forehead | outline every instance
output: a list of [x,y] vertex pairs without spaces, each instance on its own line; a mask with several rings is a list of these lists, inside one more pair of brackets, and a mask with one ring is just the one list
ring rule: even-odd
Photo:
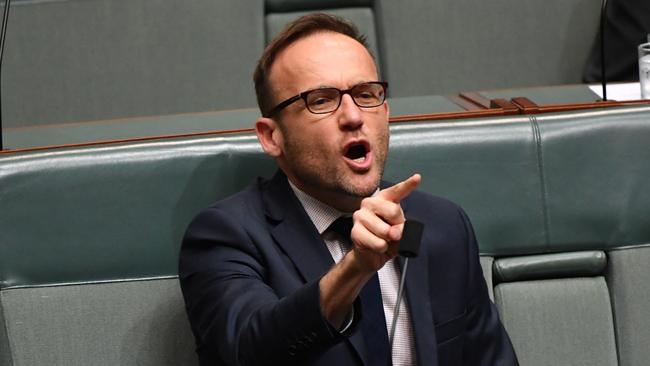
[[300,39],[289,46],[278,55],[270,71],[269,79],[275,94],[284,97],[289,97],[302,91],[319,87],[331,86],[341,88],[346,88],[364,81],[378,80],[377,70],[374,61],[366,48],[360,43],[352,38],[342,34],[331,32],[319,32]]

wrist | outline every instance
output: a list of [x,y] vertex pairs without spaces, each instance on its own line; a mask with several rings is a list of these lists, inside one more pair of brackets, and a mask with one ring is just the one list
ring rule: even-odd
[[357,260],[354,251],[350,251],[343,259],[321,278],[319,284],[321,312],[330,324],[335,328],[339,329],[342,325],[344,320],[351,310],[354,302],[364,285],[373,275],[375,271],[364,266]]

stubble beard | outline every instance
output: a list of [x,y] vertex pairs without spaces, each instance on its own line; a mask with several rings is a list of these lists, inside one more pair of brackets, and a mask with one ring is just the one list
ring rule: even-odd
[[364,174],[377,174],[371,185],[363,186],[355,185],[357,179],[361,179],[364,177],[357,177],[357,174],[337,164],[323,164],[320,156],[322,152],[318,150],[310,149],[308,144],[291,139],[285,140],[285,156],[287,163],[291,168],[294,176],[306,186],[307,190],[311,190],[334,193],[352,198],[367,198],[376,192],[383,174],[388,148],[388,134],[380,136],[373,152],[373,166],[370,171]]

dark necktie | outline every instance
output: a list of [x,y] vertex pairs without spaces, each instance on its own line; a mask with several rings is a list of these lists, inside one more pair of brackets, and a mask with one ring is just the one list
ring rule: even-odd
[[[377,273],[375,273],[362,289],[360,294],[360,298],[362,306],[361,328],[364,339],[366,345],[369,364],[373,366],[380,365],[392,365],[386,324],[379,281]],[[352,226],[352,217],[340,217],[334,223],[330,225],[329,229],[337,233],[347,240],[349,246],[351,244],[350,237]]]

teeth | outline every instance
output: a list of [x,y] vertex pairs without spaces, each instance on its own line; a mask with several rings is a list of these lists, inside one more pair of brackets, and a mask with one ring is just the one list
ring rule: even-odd
[[352,160],[359,163],[360,163],[364,162],[366,158],[365,157],[365,156],[361,157],[358,158]]

